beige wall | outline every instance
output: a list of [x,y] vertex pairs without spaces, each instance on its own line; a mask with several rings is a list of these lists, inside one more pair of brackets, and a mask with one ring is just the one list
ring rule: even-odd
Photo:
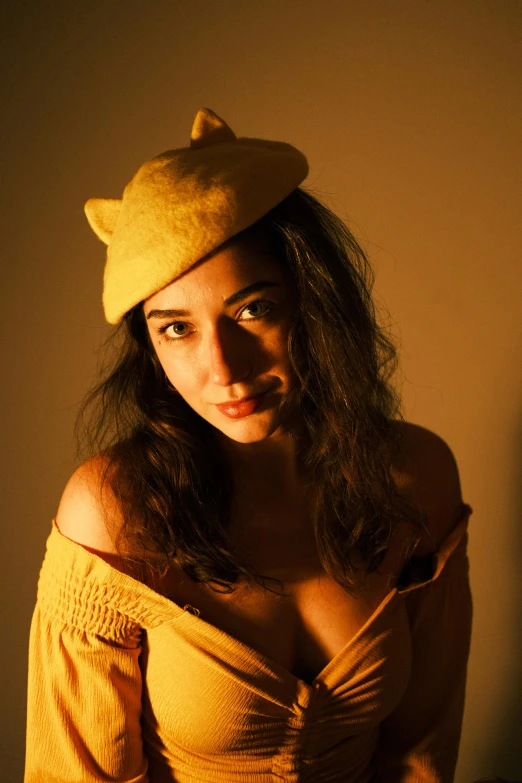
[[3,367],[2,402],[5,460],[3,468],[4,558],[2,672],[8,672],[0,737],[1,779],[21,782],[24,744],[27,637],[44,546],[64,483],[74,466],[72,431],[75,409],[96,368],[96,350],[107,331],[100,304],[104,249],[87,224],[82,205],[90,196],[118,196],[141,162],[167,149],[187,145],[193,116],[201,106],[213,108],[238,134],[289,141],[307,153],[312,171],[305,184],[322,191],[328,204],[348,221],[376,265],[376,300],[387,303],[401,347],[406,418],[442,434],[457,456],[465,501],[475,508],[470,521],[471,579],[475,605],[466,712],[456,781],[466,783],[494,773],[509,780],[522,780],[522,694],[522,555],[521,274],[521,63],[522,5],[518,0],[322,2],[209,2],[14,3],[5,20],[2,47],[10,75],[3,100],[2,183]]

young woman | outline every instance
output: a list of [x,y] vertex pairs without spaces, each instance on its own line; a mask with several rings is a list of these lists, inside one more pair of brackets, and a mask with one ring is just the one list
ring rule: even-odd
[[433,432],[403,421],[400,398],[389,381],[398,363],[394,346],[378,324],[371,296],[373,275],[366,256],[344,223],[301,185],[309,170],[303,155],[287,143],[237,137],[216,113],[204,108],[195,116],[190,147],[169,151],[142,165],[119,199],[90,199],[85,208],[90,225],[108,247],[103,296],[106,319],[115,325],[113,358],[80,410],[77,430],[87,436],[86,454],[65,487],[47,544],[30,633],[26,783],[112,781],[124,783],[311,781],[354,783],[448,783],[453,780],[461,731],[472,614],[466,547],[470,507],[462,502],[457,465],[449,446]]

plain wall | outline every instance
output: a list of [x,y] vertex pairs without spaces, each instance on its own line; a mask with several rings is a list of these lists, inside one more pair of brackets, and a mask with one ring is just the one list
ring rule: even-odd
[[292,142],[308,156],[311,174],[303,184],[322,192],[326,204],[343,217],[366,250],[376,271],[375,300],[388,308],[400,349],[405,417],[443,436],[458,460],[464,500],[472,505],[469,547],[474,618],[465,715],[456,782],[465,783],[494,774],[512,781],[522,779],[522,554],[521,279],[522,3],[512,0],[437,1],[249,2],[21,2],[3,4],[2,168],[2,396],[4,544],[3,580],[1,779],[7,783],[22,781],[25,738],[28,633],[45,544],[63,487],[75,465],[72,431],[77,404],[94,377],[98,347],[111,328],[103,320],[101,293],[105,248],[89,227],[82,208],[90,196],[118,197],[142,162],[166,150],[187,145],[196,110],[208,106],[227,121],[236,134]]

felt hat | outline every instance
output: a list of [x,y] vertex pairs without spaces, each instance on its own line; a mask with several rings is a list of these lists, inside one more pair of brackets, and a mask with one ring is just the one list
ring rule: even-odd
[[144,163],[124,189],[122,198],[91,198],[85,203],[84,210],[91,228],[107,246],[102,299],[106,321],[117,324],[127,311],[171,282],[224,242],[257,221],[290,194],[309,175],[307,158],[292,145],[284,142],[236,136],[229,126],[209,108],[198,110],[193,123],[190,146],[167,151]]

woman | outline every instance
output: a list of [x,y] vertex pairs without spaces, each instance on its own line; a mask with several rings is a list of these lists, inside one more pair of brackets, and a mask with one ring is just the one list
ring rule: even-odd
[[80,411],[79,426],[89,408],[87,456],[66,485],[48,541],[30,630],[26,783],[54,781],[242,781],[445,782],[453,780],[461,729],[472,614],[466,547],[470,507],[462,502],[457,465],[450,449],[438,435],[402,420],[400,398],[388,381],[397,364],[394,346],[378,325],[371,297],[372,275],[365,255],[345,225],[301,184],[309,171],[304,155],[287,143],[238,137],[211,109],[196,114],[189,147],[167,152],[142,165],[119,199],[89,199],[85,209],[91,227],[108,246],[103,295],[105,316],[115,329],[116,355]]

